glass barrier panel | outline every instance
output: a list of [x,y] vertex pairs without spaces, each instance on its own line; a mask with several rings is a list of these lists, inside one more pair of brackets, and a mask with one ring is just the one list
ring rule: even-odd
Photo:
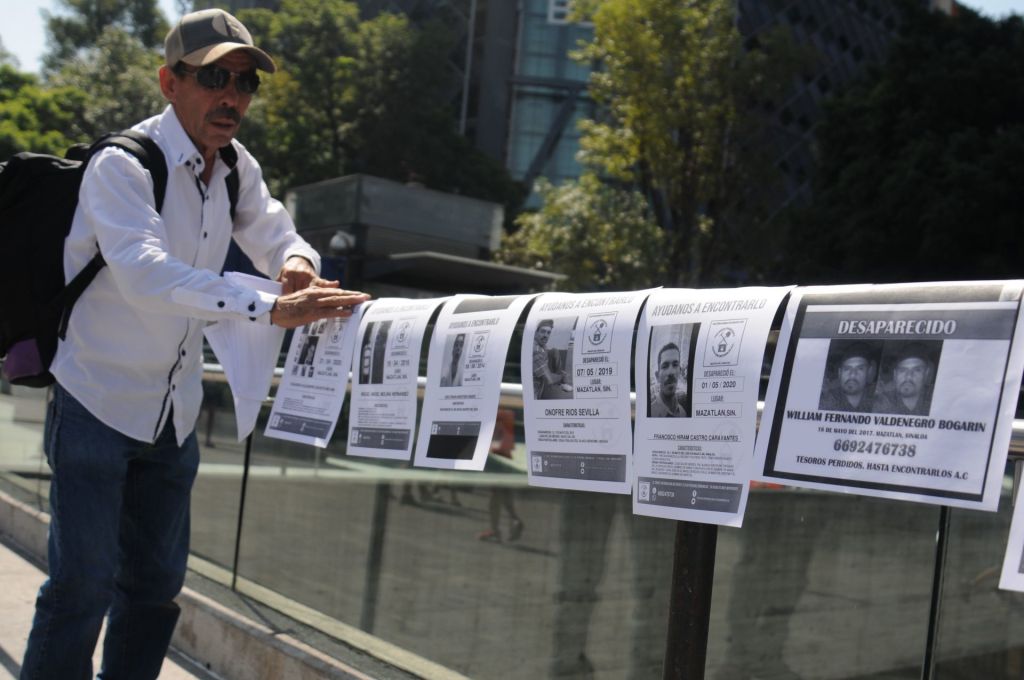
[[1024,597],[1021,593],[997,589],[1009,532],[1012,511],[1011,493],[1013,476],[1012,472],[1005,477],[1004,488],[997,513],[952,509],[951,514],[939,632],[935,653],[936,661],[934,677],[938,680],[1020,680],[1024,675]]
[[925,648],[939,511],[936,507],[840,494],[784,488],[754,488],[750,497],[743,528],[739,530],[724,528],[719,530],[706,677],[716,680],[749,678],[794,679],[918,680]]
[[232,570],[243,474],[245,442],[237,441],[237,429],[231,392],[222,374],[209,372],[204,375],[203,385],[204,395],[202,408],[195,428],[201,453],[199,470],[193,488],[191,503],[191,541],[190,548],[192,553],[225,569]]
[[29,505],[48,510],[48,492],[50,471],[42,449],[43,433],[49,390],[45,389],[13,386],[0,378],[0,490]]
[[[319,467],[312,466],[313,448],[299,445],[287,468],[272,476],[250,476],[238,574],[305,605],[472,678],[603,677],[660,677],[666,629],[674,522],[632,517],[629,497],[527,488],[522,444],[510,459],[492,455],[483,473],[424,470],[343,455],[343,433],[321,454]],[[254,459],[266,460],[265,439],[256,438]]]

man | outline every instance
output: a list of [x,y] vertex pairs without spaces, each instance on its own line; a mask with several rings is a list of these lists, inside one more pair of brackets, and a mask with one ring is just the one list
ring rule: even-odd
[[534,395],[536,399],[554,399],[568,397],[572,391],[572,386],[565,383],[565,372],[552,370],[547,344],[553,331],[554,319],[544,319],[539,322],[534,335],[533,354],[533,369]]
[[[189,540],[189,499],[199,456],[194,427],[202,399],[202,328],[207,321],[238,319],[293,328],[323,318],[347,317],[367,296],[342,290],[317,276],[319,257],[298,235],[282,205],[270,197],[256,162],[234,138],[259,82],[256,69],[273,73],[275,66],[269,55],[254,47],[247,29],[220,9],[187,14],[168,34],[158,80],[169,105],[162,114],[136,125],[162,148],[169,169],[163,213],[155,212],[151,178],[134,157],[108,147],[90,162],[83,179],[79,203],[65,249],[65,269],[70,280],[100,248],[108,264],[79,299],[51,369],[57,380],[47,416],[44,447],[53,473],[50,492],[49,579],[41,588],[21,674],[22,679],[78,680],[92,677],[91,658],[105,613],[110,609],[100,676],[106,678],[157,678],[179,612],[173,600],[183,584]],[[284,290],[279,298],[235,285],[218,275],[232,237],[260,270],[277,277]],[[225,179],[232,164],[239,174],[237,211],[232,222]]]
[[441,386],[446,387],[461,386],[461,376],[460,372],[461,364],[461,355],[465,340],[465,333],[460,333],[454,338],[449,365],[447,370],[441,378]]
[[649,417],[688,417],[688,413],[679,400],[676,393],[678,383],[685,370],[680,365],[681,353],[679,347],[674,343],[670,342],[663,346],[658,353],[655,374],[658,390],[650,399]]
[[842,350],[837,370],[835,383],[823,390],[818,407],[823,410],[840,411],[871,412],[873,404],[873,393],[877,371],[877,364],[872,353],[866,344],[858,342],[850,344]]
[[922,344],[914,342],[902,348],[893,367],[891,391],[879,396],[873,410],[877,413],[884,413],[925,416],[929,414],[934,374],[934,366],[929,353]]

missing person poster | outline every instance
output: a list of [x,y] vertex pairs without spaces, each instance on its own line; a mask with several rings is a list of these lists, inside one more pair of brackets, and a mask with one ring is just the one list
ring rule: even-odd
[[529,462],[529,484],[534,486],[628,494],[631,486],[632,434],[631,430],[630,377],[632,341],[637,316],[650,291],[582,294],[550,293],[540,296],[532,307],[524,328],[521,358],[525,430]]
[[444,304],[438,316],[430,342],[427,367],[427,384],[415,452],[414,466],[465,470],[483,470],[494,430],[501,389],[502,376],[511,337],[522,312],[533,295],[496,297],[476,296],[457,296]]
[[741,526],[747,500],[756,431],[758,393],[766,343],[774,317],[790,287],[707,290],[664,289],[652,293],[640,319],[635,357],[636,395],[633,502],[634,514],[722,525]]
[[333,433],[344,401],[353,350],[355,333],[366,305],[359,305],[354,308],[352,316],[344,319],[322,319],[295,330],[287,357],[283,376],[277,391],[265,431],[265,436],[313,445],[321,448],[326,447]]
[[1000,589],[1020,591],[1024,592],[1024,503],[1020,503],[1022,498],[1018,495],[1015,502],[1008,543],[1006,551],[999,585]]
[[348,454],[374,458],[409,460],[412,452],[417,410],[417,384],[423,338],[429,319],[439,305],[447,299],[393,299],[375,300],[363,315],[357,334],[349,421]]
[[1021,281],[950,283],[798,288],[790,298],[773,366],[757,449],[760,478],[792,485],[992,511],[997,508],[1024,358],[1021,339]]

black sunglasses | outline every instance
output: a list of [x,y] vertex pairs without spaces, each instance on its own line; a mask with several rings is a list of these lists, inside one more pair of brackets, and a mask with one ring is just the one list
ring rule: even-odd
[[180,73],[194,76],[199,85],[209,90],[223,90],[234,76],[236,90],[242,94],[254,94],[259,87],[260,79],[255,69],[242,72],[236,72],[211,64],[194,70],[190,70],[183,67],[179,68]]

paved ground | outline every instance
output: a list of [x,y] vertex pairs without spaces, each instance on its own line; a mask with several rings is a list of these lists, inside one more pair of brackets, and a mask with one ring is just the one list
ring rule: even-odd
[[[9,546],[0,543],[0,583],[4,584],[0,591],[0,680],[14,679],[18,677],[34,609],[35,594],[45,578],[44,573]],[[164,664],[159,680],[182,680],[192,678],[210,678],[209,673],[195,674],[199,670],[191,669],[188,661],[176,654]],[[99,669],[100,657],[98,652],[93,661],[94,668]]]
[[[474,678],[659,678],[664,645],[674,523],[631,516],[627,498],[526,488],[521,475],[432,473],[369,465],[339,455],[257,438],[247,493],[239,565],[239,575]],[[925,647],[939,511],[934,507],[795,490],[761,490],[752,494],[744,529],[719,531],[708,653],[708,677],[718,680],[810,678],[824,680],[892,680],[918,678]],[[942,680],[1020,680],[1024,675],[1024,596],[995,589],[1010,517],[1006,498],[999,514],[954,511],[937,656]],[[231,416],[221,415],[215,424],[194,495],[193,548],[197,554],[228,569],[233,565],[243,449],[230,438]],[[39,406],[0,396],[0,467],[32,473],[46,470],[39,456],[39,425],[28,416]],[[476,537],[486,527],[494,491],[510,490],[527,529],[517,542],[485,543]],[[402,502],[407,488],[414,502]]]

